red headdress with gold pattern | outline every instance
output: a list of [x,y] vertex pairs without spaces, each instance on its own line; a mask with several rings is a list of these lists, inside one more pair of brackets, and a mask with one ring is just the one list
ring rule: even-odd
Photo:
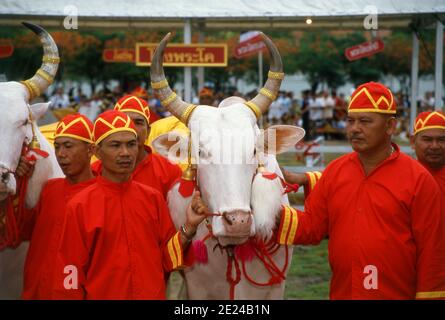
[[418,115],[415,121],[414,128],[414,134],[416,134],[421,131],[429,129],[445,129],[445,115],[443,112],[439,111],[435,111],[433,112],[423,112]]
[[132,132],[137,136],[134,124],[129,117],[129,116],[122,112],[115,110],[109,110],[99,115],[94,124],[94,128],[93,133],[95,143],[98,144],[103,140],[113,133],[125,131]]
[[147,90],[139,86],[140,87],[135,88],[130,94],[130,95],[137,96],[139,98],[148,98],[148,95]]
[[114,107],[114,110],[117,110],[123,112],[134,112],[143,115],[147,121],[147,124],[149,124],[150,114],[148,103],[144,100],[136,96],[132,95],[126,95],[118,100]]
[[76,113],[65,116],[57,125],[56,129],[54,133],[54,139],[61,137],[67,137],[76,139],[84,141],[89,143],[93,143],[93,124],[86,116]]
[[394,100],[393,96],[390,90],[385,86],[379,83],[373,82],[369,82],[364,84],[363,84],[356,89],[351,96],[351,99],[348,108],[348,112],[373,112],[389,114],[396,114],[396,104]]
[[209,88],[205,87],[203,87],[199,93],[199,97],[213,97],[214,93],[213,95],[213,90]]

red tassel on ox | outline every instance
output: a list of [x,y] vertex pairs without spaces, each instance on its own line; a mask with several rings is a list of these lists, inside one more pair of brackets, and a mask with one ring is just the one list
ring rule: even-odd
[[253,245],[250,240],[247,242],[241,245],[236,246],[234,250],[236,258],[242,261],[243,262],[251,262],[255,256],[255,253]]
[[185,198],[192,196],[193,193],[196,188],[196,182],[193,180],[188,180],[181,178],[179,188],[178,190],[181,195]]
[[208,262],[208,256],[207,247],[203,241],[201,240],[195,240],[197,241],[193,241],[193,248],[194,252],[195,260],[197,263],[207,264]]

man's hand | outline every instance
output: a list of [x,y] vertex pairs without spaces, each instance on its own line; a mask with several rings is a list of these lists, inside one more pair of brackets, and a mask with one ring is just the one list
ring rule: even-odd
[[206,214],[210,213],[208,208],[201,198],[199,191],[195,191],[190,205],[187,209],[186,218],[186,227],[188,236],[192,237],[194,233],[196,233],[197,228],[200,223],[206,218]]
[[28,161],[25,156],[21,156],[20,159],[20,160],[15,173],[18,178],[21,178],[25,176],[31,176],[34,170],[35,165],[35,161]]
[[305,174],[303,173],[296,173],[288,171],[281,167],[280,166],[281,172],[282,170],[284,180],[289,183],[292,184],[297,184],[300,186],[308,184],[308,180]]

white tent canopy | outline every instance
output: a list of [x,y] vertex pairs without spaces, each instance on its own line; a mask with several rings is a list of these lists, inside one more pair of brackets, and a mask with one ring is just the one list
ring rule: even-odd
[[[185,19],[191,19],[195,22],[205,23],[205,28],[230,29],[287,28],[291,29],[306,28],[324,28],[328,27],[343,28],[353,28],[362,27],[364,17],[370,13],[378,13],[379,28],[407,27],[414,16],[428,18],[435,14],[445,13],[445,0],[290,0],[157,0],[112,1],[108,0],[38,0],[1,0],[0,5],[0,24],[5,25],[17,24],[25,18],[45,26],[55,25],[62,25],[64,16],[77,13],[79,20],[79,27],[98,27],[163,28],[182,27]],[[315,22],[309,26],[304,22],[309,16]]]

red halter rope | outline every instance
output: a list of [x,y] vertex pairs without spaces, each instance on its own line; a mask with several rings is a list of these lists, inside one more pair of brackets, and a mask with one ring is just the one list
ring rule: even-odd
[[[281,283],[286,277],[285,272],[289,263],[289,257],[288,246],[285,244],[285,262],[282,270],[278,267],[271,256],[276,253],[280,246],[272,239],[266,244],[261,240],[251,241],[253,250],[256,257],[261,260],[267,271],[271,275],[269,281],[262,283],[257,282],[248,275],[245,264],[246,260],[241,258],[242,271],[247,280],[251,283],[258,286],[270,286]],[[241,279],[241,270],[236,253],[233,246],[225,247],[220,247],[221,250],[225,249],[227,253],[227,262],[226,279],[230,286],[230,300],[234,300],[235,296],[235,288]],[[205,253],[200,262],[207,263],[207,252],[204,242],[211,238],[216,239],[212,231],[211,223],[206,218],[206,225],[209,232],[201,241],[195,242],[195,251],[204,251]],[[262,176],[267,179],[272,180],[279,178],[284,189],[283,194],[298,191],[299,185],[295,184],[290,184],[276,174],[268,172],[262,172]],[[191,195],[196,187],[195,181],[189,181],[181,179],[179,191],[182,196],[186,197]],[[207,217],[214,216],[222,216],[222,213],[217,212],[206,214]],[[235,266],[235,277],[232,276],[233,270],[232,264]]]
[[[0,237],[0,250],[1,250],[7,247],[14,248],[18,246],[21,242],[20,234],[24,226],[26,210],[25,205],[25,198],[27,190],[29,177],[25,176],[17,180],[17,193],[13,196],[7,196],[5,209],[6,213],[3,219],[0,223],[4,229]],[[27,157],[28,147],[24,146],[21,153],[22,156],[26,156],[28,161],[34,161],[37,159],[32,155]]]
[[[273,236],[266,244],[263,240],[255,239],[257,240],[250,239],[250,246],[253,250],[254,254],[263,264],[270,275],[268,282],[260,283],[252,279],[252,277],[246,272],[246,263],[247,259],[240,259],[237,255],[234,246],[220,247],[221,250],[225,250],[227,253],[227,260],[226,279],[230,286],[229,296],[231,301],[235,299],[235,287],[240,282],[242,273],[249,282],[258,286],[270,286],[281,283],[286,277],[285,272],[289,263],[289,255],[288,246],[285,244],[285,263],[281,270],[276,264],[272,257],[277,252],[281,245],[275,243]],[[209,231],[207,234],[201,241],[203,243],[211,238],[217,239],[213,234],[211,225],[207,220],[206,225]],[[222,216],[222,213],[211,213],[206,216]],[[235,274],[233,277],[233,265],[235,268]],[[237,260],[241,260],[241,268],[239,261]]]

